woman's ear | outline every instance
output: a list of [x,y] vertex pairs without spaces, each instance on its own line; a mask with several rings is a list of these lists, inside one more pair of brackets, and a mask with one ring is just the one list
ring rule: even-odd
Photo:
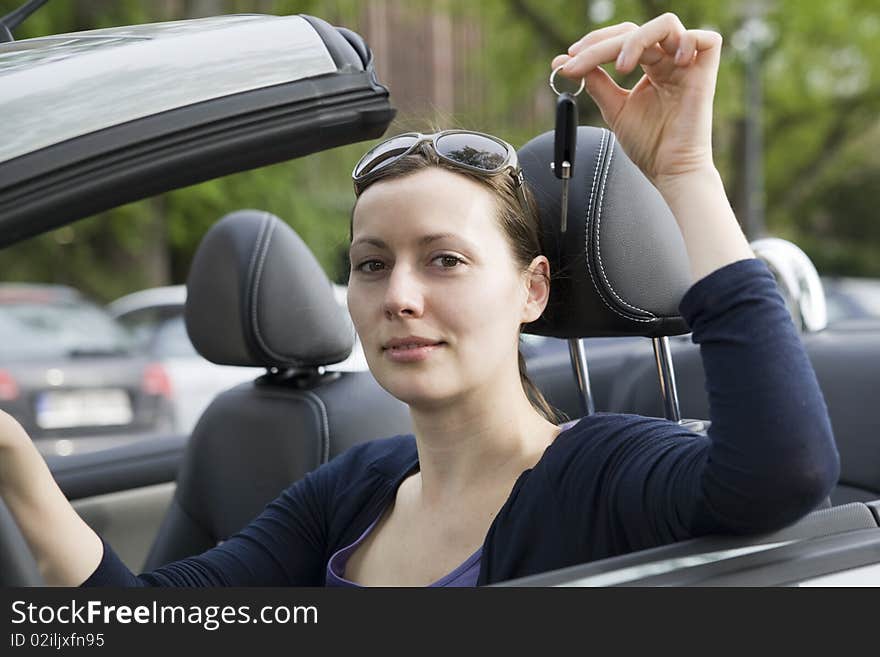
[[524,275],[528,293],[525,306],[523,308],[523,314],[522,323],[529,323],[538,319],[543,312],[549,299],[550,283],[550,271],[548,258],[540,254],[533,259]]

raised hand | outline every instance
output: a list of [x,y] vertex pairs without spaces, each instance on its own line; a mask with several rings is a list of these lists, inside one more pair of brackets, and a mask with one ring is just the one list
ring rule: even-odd
[[[552,63],[553,68],[565,65],[560,74],[575,80],[585,78],[586,88],[627,154],[656,185],[667,178],[713,168],[711,141],[712,105],[722,43],[721,35],[711,31],[686,29],[675,14],[666,13],[640,26],[630,22],[610,26],[588,33],[569,48],[568,54],[556,56]],[[645,75],[629,90],[620,87],[600,65],[614,61],[618,73],[627,74],[640,65]]]

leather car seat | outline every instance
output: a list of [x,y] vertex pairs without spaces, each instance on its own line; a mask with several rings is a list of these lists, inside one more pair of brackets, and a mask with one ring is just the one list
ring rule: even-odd
[[[659,192],[625,154],[611,131],[582,125],[578,128],[577,148],[569,192],[566,233],[560,231],[562,184],[550,168],[554,160],[554,132],[547,132],[533,139],[518,150],[518,157],[541,218],[543,249],[550,262],[551,282],[549,302],[542,317],[522,329],[525,333],[572,340],[581,338],[637,336],[655,338],[689,333],[689,329],[677,306],[692,283],[688,257],[677,223]],[[575,389],[572,371],[557,367],[548,372],[537,370],[535,382],[553,401],[563,402],[563,410],[570,417],[581,417],[586,409],[572,409],[572,395],[560,392]],[[590,380],[596,383],[594,401],[606,402],[622,352],[610,350],[594,372],[590,363]],[[650,342],[645,340],[645,349],[635,349],[642,354],[651,354]],[[662,390],[657,378],[654,392],[659,399]],[[609,410],[597,404],[596,411]]]
[[[693,282],[687,252],[674,217],[659,192],[625,154],[611,131],[582,125],[578,129],[575,167],[570,186],[566,233],[560,231],[561,180],[556,178],[550,167],[554,160],[554,132],[547,132],[533,139],[518,150],[519,159],[541,215],[543,244],[551,269],[551,294],[547,309],[540,319],[524,328],[524,332],[560,338],[641,336],[651,338],[679,336],[691,331],[677,310],[682,298]],[[614,374],[607,366],[600,372],[609,407],[596,410],[665,417],[665,409],[655,360],[636,354],[623,360]],[[703,429],[709,426],[701,362],[695,345],[679,340],[670,340],[672,353],[686,352],[688,358],[675,360],[675,371],[682,416],[698,421],[683,420]]]
[[145,571],[209,549],[242,528],[291,483],[357,442],[411,432],[411,422],[407,406],[384,391],[368,372],[329,372],[324,367],[347,358],[356,338],[349,317],[334,299],[331,284],[309,249],[289,226],[267,212],[244,210],[227,215],[208,231],[197,250],[187,282],[186,327],[195,348],[207,359],[218,364],[265,367],[268,374],[220,394],[205,411],[194,428],[178,474],[176,492],[144,565]]

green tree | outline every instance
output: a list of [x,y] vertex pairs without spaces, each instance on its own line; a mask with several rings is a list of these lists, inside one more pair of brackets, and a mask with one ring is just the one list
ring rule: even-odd
[[[875,0],[844,0],[832,3],[797,0],[767,0],[764,4],[767,39],[760,54],[764,102],[760,109],[763,130],[765,201],[768,233],[794,240],[810,254],[822,272],[880,276],[880,230],[872,212],[880,200],[878,153],[880,98],[880,11]],[[675,11],[687,26],[714,28],[726,36],[715,106],[715,156],[738,215],[742,218],[743,183],[746,166],[743,144],[746,112],[744,52],[737,49],[746,17],[741,3],[697,0],[583,0],[503,0],[477,4],[460,1],[455,11],[477,13],[489,38],[477,63],[483,66],[491,100],[490,122],[510,126],[510,132],[528,136],[552,127],[552,98],[548,98],[546,112],[530,123],[523,123],[519,109],[528,104],[531,96],[542,91],[549,59],[589,30],[625,20],[640,23],[666,11]],[[603,124],[588,98],[581,96],[580,123],[599,125]],[[631,87],[639,75],[635,74],[619,82]]]
[[[715,28],[726,36],[715,106],[715,155],[735,208],[741,217],[744,179],[745,69],[742,30],[746,17],[740,3],[698,0],[406,0],[169,0],[160,3],[138,0],[52,0],[16,31],[17,38],[94,28],[233,12],[310,13],[367,34],[371,28],[369,10],[379,2],[397,17],[383,56],[394,71],[405,70],[411,53],[399,46],[406,32],[443,14],[474,32],[476,46],[456,53],[456,84],[468,84],[456,94],[453,117],[407,87],[427,71],[393,76],[392,101],[407,108],[391,129],[428,129],[432,124],[461,125],[502,135],[517,145],[553,126],[554,98],[547,84],[549,60],[589,30],[624,20],[642,22],[665,11],[675,11],[688,26]],[[766,41],[759,53],[764,99],[761,111],[767,232],[797,241],[814,259],[822,272],[880,276],[880,223],[873,220],[873,210],[880,205],[880,148],[880,71],[880,13],[875,0],[840,0],[834,3],[797,0],[765,0]],[[73,284],[104,300],[144,286],[183,281],[198,241],[208,226],[229,211],[249,206],[271,211],[290,223],[307,241],[332,277],[340,278],[353,198],[347,172],[368,144],[339,148],[295,161],[227,177],[121,207],[4,250],[2,279],[61,281]],[[581,124],[601,125],[601,119],[586,94],[579,96]],[[0,14],[19,6],[19,0],[0,0]],[[633,74],[620,82],[631,87],[639,75]]]
[[[293,226],[308,244],[332,278],[343,278],[341,253],[347,248],[348,223],[353,196],[348,174],[363,147],[351,146],[317,154],[302,161],[294,161],[229,176],[110,210],[4,250],[2,276],[4,281],[41,281],[71,284],[100,300],[108,300],[136,289],[184,281],[198,242],[208,227],[225,214],[237,209],[253,207],[273,212]],[[198,15],[255,11],[280,14],[313,13],[339,24],[353,23],[358,12],[355,1],[319,2],[311,1],[247,2],[229,0],[146,3],[139,0],[73,2],[57,1],[46,4],[14,32],[17,39],[127,24],[198,17]],[[21,4],[18,0],[0,0],[0,14],[5,14]]]

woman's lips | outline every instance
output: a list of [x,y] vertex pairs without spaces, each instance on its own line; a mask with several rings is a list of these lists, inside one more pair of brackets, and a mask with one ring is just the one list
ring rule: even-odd
[[422,361],[426,359],[434,352],[446,345],[443,341],[435,344],[419,345],[402,345],[385,348],[383,352],[386,357],[393,362],[405,363]]

